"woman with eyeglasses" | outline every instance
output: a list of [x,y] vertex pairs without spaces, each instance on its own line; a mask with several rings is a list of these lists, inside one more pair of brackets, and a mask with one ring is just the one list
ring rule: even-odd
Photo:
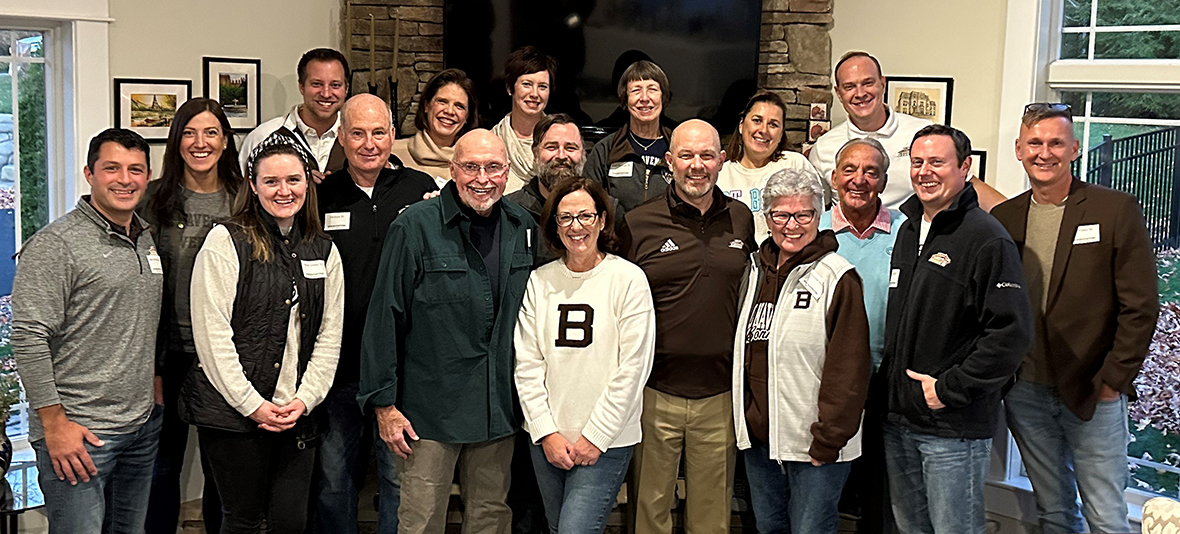
[[191,315],[198,362],[190,371],[181,389],[179,408],[182,419],[198,427],[199,445],[205,452],[220,493],[224,515],[221,533],[258,533],[264,522],[270,532],[303,532],[317,445],[326,411],[314,409],[323,401],[332,383],[339,355],[343,317],[343,272],[339,253],[321,226],[310,168],[313,156],[299,144],[276,138],[258,146],[247,162],[248,186],[239,188],[231,218],[211,229],[196,257],[192,276]]
[[609,197],[598,183],[578,176],[560,182],[547,201],[542,214],[543,233],[559,258],[535,270],[530,277],[515,331],[516,366],[515,380],[532,445],[532,458],[551,533],[602,533],[641,432],[642,392],[650,371],[654,354],[655,317],[652,296],[643,270],[613,254],[615,247],[614,218]]
[[836,533],[839,521],[837,505],[853,459],[860,455],[860,423],[867,392],[870,363],[869,331],[860,278],[850,263],[837,254],[838,243],[832,230],[817,230],[823,207],[823,186],[804,170],[786,169],[773,173],[762,190],[763,212],[771,234],[754,255],[739,313],[734,345],[733,400],[738,447],[742,452],[751,489],[751,501],[759,533]]

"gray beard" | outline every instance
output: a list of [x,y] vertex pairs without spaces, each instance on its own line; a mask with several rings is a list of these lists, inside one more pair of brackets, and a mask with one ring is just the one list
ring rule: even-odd
[[547,164],[539,164],[536,166],[539,183],[548,190],[553,190],[555,186],[563,180],[581,176],[582,164],[577,164],[572,167],[561,167],[554,165],[555,161],[551,161]]

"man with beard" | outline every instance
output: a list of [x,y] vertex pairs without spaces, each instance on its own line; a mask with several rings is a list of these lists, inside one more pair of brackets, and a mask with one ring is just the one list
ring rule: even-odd
[[[551,190],[561,181],[568,178],[582,176],[585,153],[581,132],[571,116],[562,113],[545,116],[534,128],[532,150],[536,160],[534,165],[535,175],[522,189],[509,194],[505,198],[514,201],[530,213],[539,225],[542,211]],[[538,267],[558,257],[546,244],[543,233],[539,233],[539,244],[533,267]],[[623,210],[616,199],[612,198],[616,225],[622,227]]]
[[636,512],[636,534],[669,534],[672,530],[671,510],[681,457],[685,459],[686,509],[684,525],[687,532],[724,534],[730,531],[732,481],[736,456],[731,389],[731,374],[739,292],[750,254],[756,250],[752,212],[740,201],[728,197],[715,186],[725,156],[716,129],[701,120],[690,120],[680,125],[671,135],[670,148],[665,158],[674,176],[664,193],[630,210],[620,233],[620,255],[645,270],[656,308],[656,348],[653,367],[643,395],[642,440],[634,452],[628,496]]

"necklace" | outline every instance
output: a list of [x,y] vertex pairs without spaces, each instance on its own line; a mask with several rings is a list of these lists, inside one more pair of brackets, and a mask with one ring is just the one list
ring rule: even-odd
[[636,135],[630,130],[628,133],[632,140],[643,149],[644,152],[648,152],[653,145],[662,139],[662,135],[658,137],[646,145],[644,145]]

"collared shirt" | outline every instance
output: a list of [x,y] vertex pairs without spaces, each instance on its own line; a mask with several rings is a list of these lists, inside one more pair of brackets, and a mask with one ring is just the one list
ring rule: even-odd
[[851,139],[873,138],[881,143],[889,155],[890,161],[886,186],[880,197],[883,203],[890,209],[896,209],[913,194],[908,171],[910,167],[909,156],[910,145],[916,132],[932,122],[888,109],[888,117],[884,125],[876,131],[863,131],[856,127],[850,120],[835,126],[817,140],[810,153],[809,160],[825,180],[825,184],[831,194],[831,176],[836,167],[836,156],[840,148]]
[[247,162],[254,149],[277,130],[284,128],[301,136],[316,159],[320,171],[326,174],[339,170],[343,165],[343,150],[338,151],[340,160],[334,164],[330,164],[333,149],[337,143],[338,131],[341,124],[341,119],[338,113],[335,124],[322,135],[306,124],[300,116],[301,104],[293,107],[286,115],[277,117],[263,123],[249,133],[242,142],[239,148],[239,162],[245,175],[247,171]]
[[341,125],[341,118],[338,112],[335,123],[322,135],[304,122],[299,111],[303,105],[296,105],[294,109],[290,112],[284,125],[303,134],[318,162],[321,169],[326,168],[329,156],[338,137],[338,131]]
[[883,202],[879,202],[879,208],[875,219],[864,232],[858,231],[847,219],[842,212],[839,202],[833,204],[832,213],[831,228],[838,233],[847,230],[853,235],[859,239],[866,239],[872,236],[874,229],[887,234],[891,232],[891,224],[892,216],[889,210]]

